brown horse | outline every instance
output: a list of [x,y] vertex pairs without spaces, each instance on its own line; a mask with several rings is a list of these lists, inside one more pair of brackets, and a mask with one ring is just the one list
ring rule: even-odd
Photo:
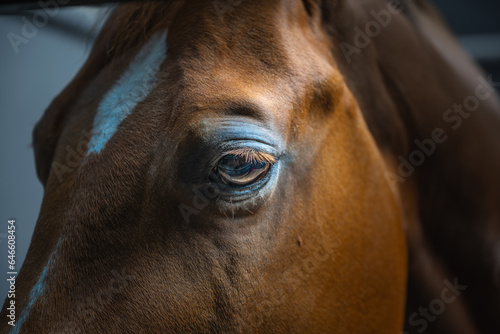
[[500,104],[486,76],[464,55],[433,9],[423,1],[391,2],[384,0],[191,1],[126,4],[113,11],[88,60],[73,82],[54,101],[34,130],[37,171],[46,193],[28,254],[17,281],[15,300],[7,298],[2,311],[2,333],[401,333],[495,333],[500,329],[500,173]]

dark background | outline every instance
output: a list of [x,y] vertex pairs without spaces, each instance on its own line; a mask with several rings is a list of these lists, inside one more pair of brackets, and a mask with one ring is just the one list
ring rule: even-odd
[[478,62],[488,74],[493,74],[493,78],[500,78],[500,1],[496,0],[432,0],[431,2],[439,9],[445,18],[453,32],[458,36],[461,43],[466,49]]

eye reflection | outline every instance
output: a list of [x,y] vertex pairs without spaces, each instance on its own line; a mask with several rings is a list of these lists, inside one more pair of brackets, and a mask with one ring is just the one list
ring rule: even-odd
[[269,170],[272,165],[276,160],[276,158],[266,153],[260,152],[248,148],[244,148],[226,152],[224,154],[217,163],[215,171],[223,183],[238,186],[242,186],[249,185],[261,179]]

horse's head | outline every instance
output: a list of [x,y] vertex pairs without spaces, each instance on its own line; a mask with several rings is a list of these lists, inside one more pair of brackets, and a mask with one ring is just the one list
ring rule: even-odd
[[354,80],[362,75],[354,70],[350,81],[344,78],[348,58],[335,39],[358,13],[341,0],[325,6],[311,1],[232,1],[165,3],[120,6],[110,17],[85,67],[49,108],[34,131],[38,175],[45,186],[45,197],[26,261],[18,281],[16,332],[36,333],[201,332],[322,332],[351,333],[401,330],[403,322],[406,276],[406,253],[401,204],[397,191],[386,178],[388,152],[401,144],[401,126],[390,117],[396,108],[383,93],[369,132],[359,101],[353,97],[352,86],[359,90],[370,81]]
[[29,254],[19,281],[18,316],[16,328],[26,332],[76,331],[89,332],[253,332],[271,328],[275,331],[321,331],[335,329],[346,332],[383,326],[394,331],[401,327],[405,284],[405,252],[399,207],[384,177],[384,162],[332,54],[332,42],[322,26],[319,8],[305,1],[244,2],[228,9],[228,4],[189,1],[184,4],[127,5],[113,12],[85,67],[63,93],[54,101],[34,131],[38,174],[45,186],[45,196]]

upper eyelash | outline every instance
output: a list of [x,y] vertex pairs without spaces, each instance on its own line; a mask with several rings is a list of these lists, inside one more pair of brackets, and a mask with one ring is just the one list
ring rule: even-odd
[[226,151],[222,154],[220,158],[221,158],[227,155],[233,155],[243,157],[246,163],[261,163],[263,162],[273,164],[277,161],[276,157],[270,154],[246,147],[247,148],[240,148]]
[[217,163],[218,163],[220,159],[227,155],[235,155],[244,158],[246,163],[260,163],[264,162],[266,163],[273,164],[279,160],[275,155],[267,153],[248,147],[243,147],[226,151],[211,160],[210,160],[209,164],[210,170],[214,171],[217,167]]

